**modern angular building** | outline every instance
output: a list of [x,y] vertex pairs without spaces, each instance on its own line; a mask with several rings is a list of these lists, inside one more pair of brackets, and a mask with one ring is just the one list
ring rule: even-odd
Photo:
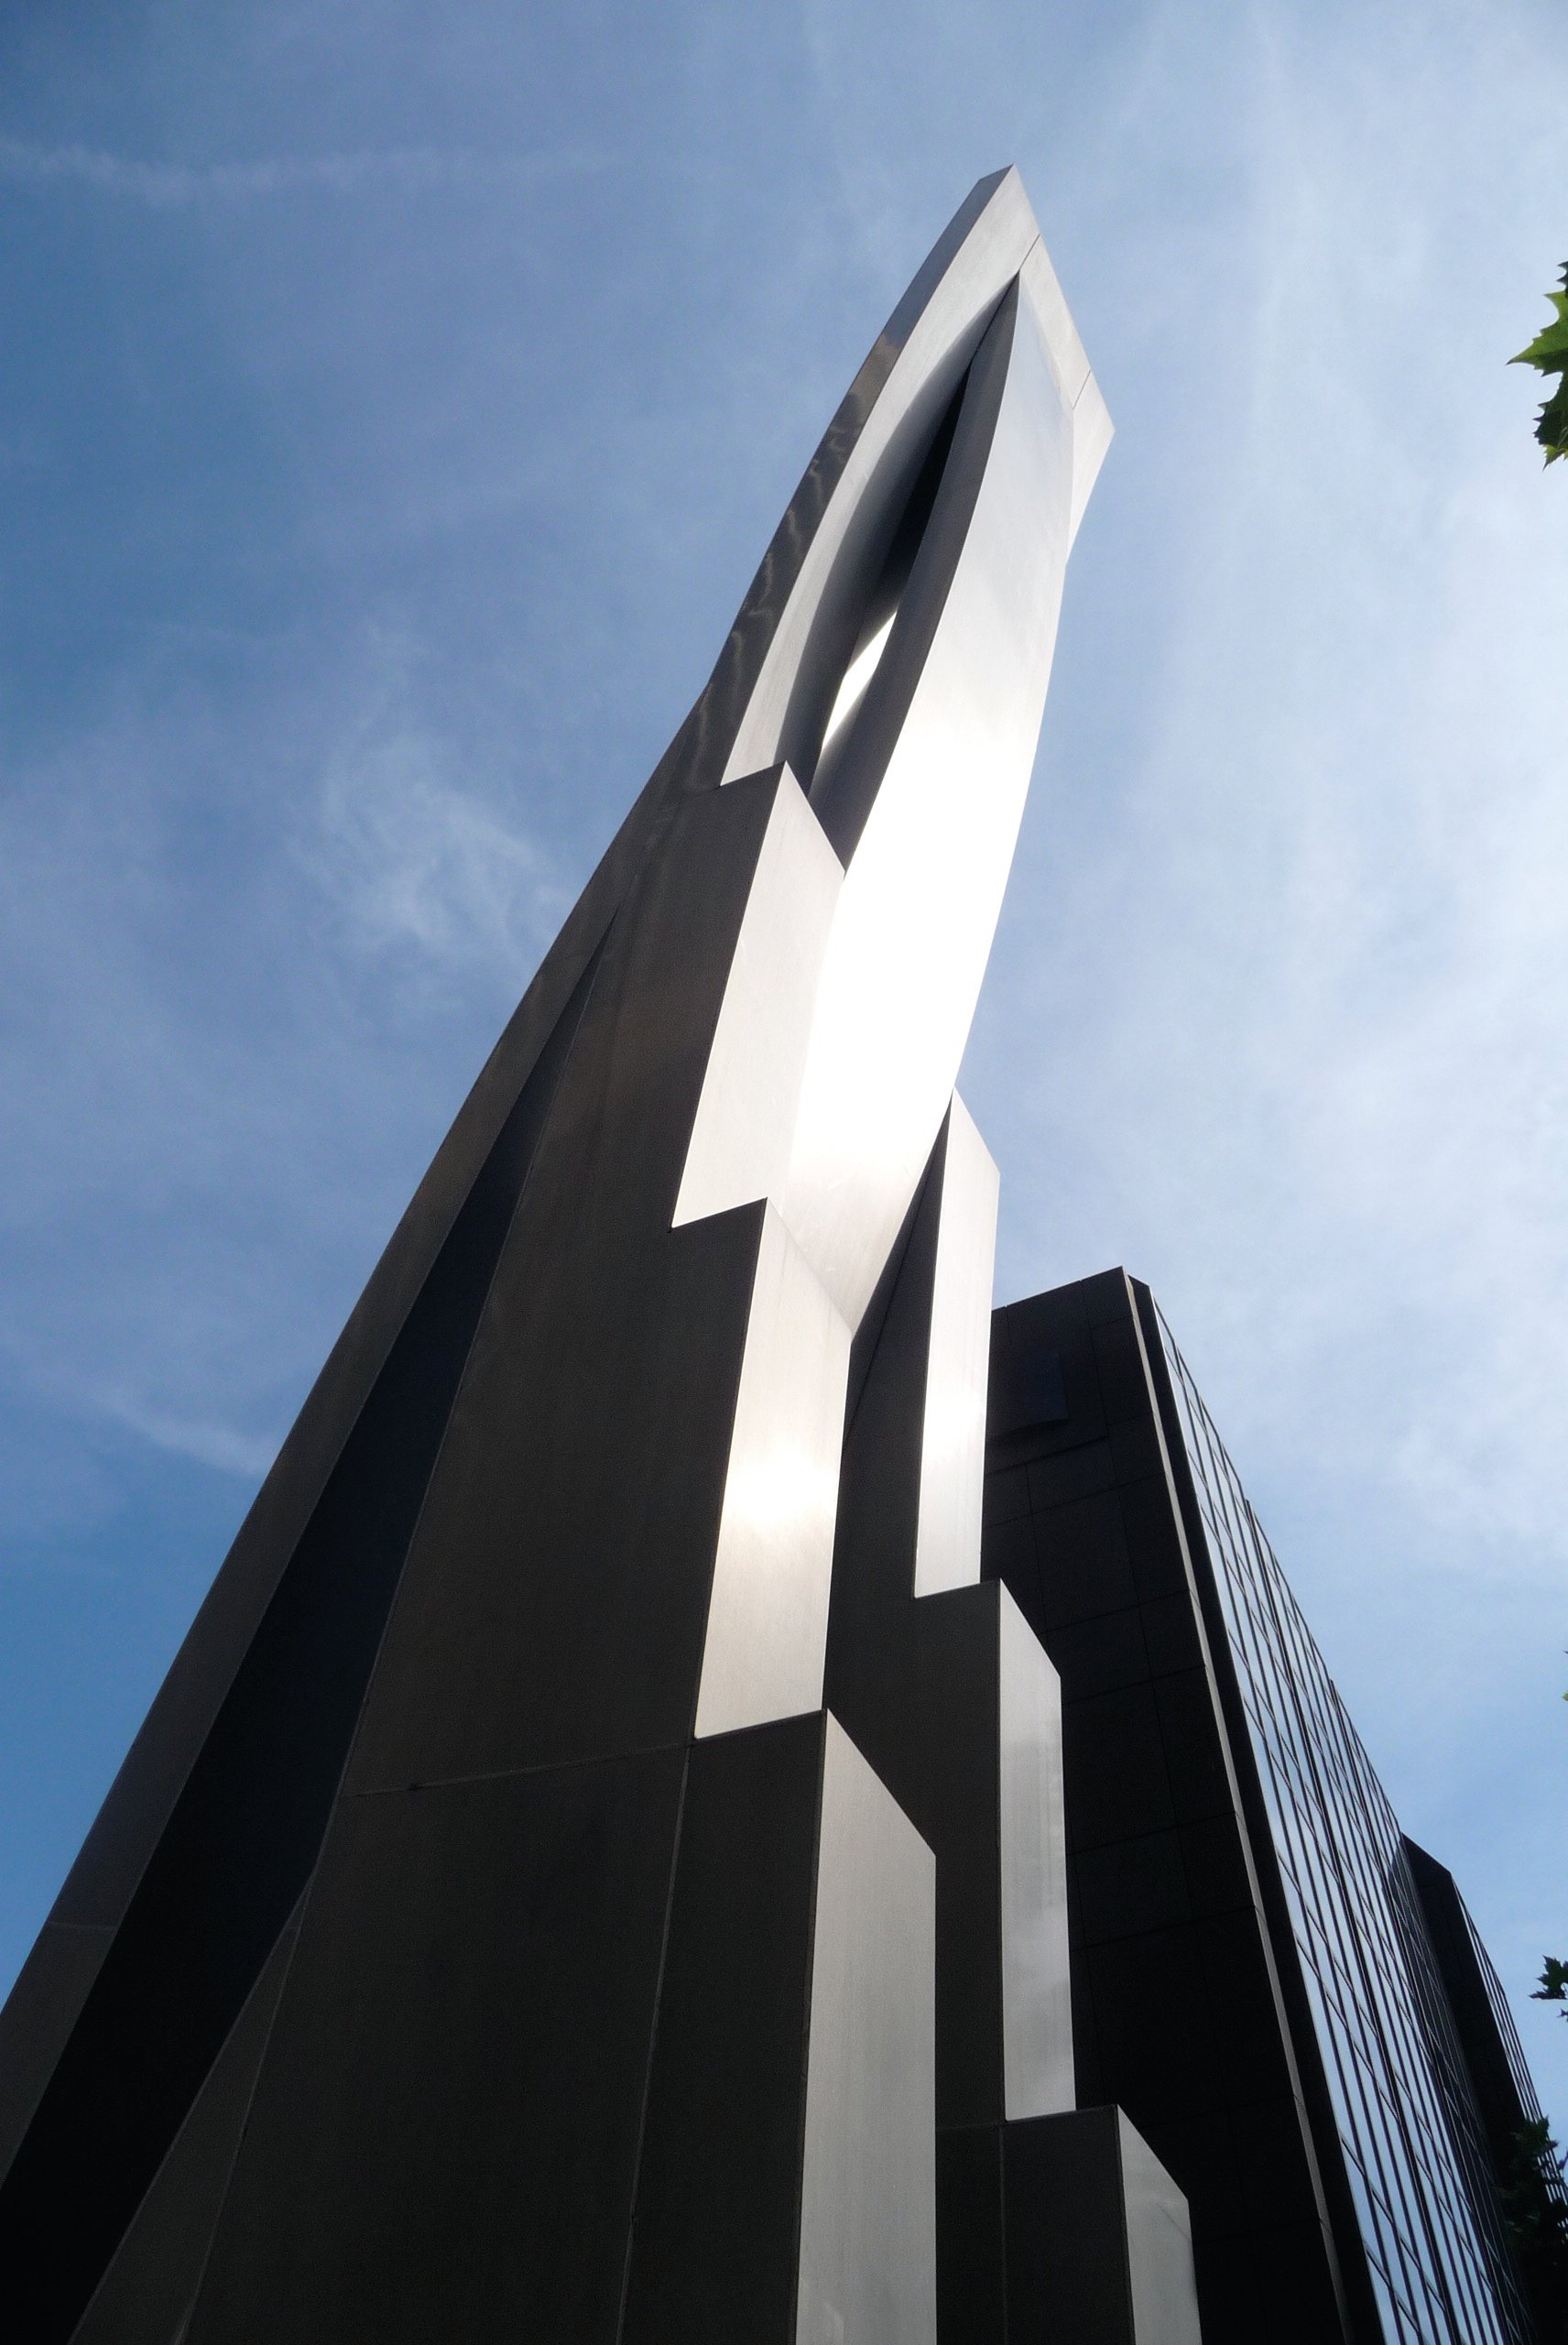
[[1568,2334],[1568,2310],[1519,2267],[1501,2204],[1523,2127],[1540,2113],[1501,1991],[1450,1875],[1404,1837],[1185,1364],[1148,1288],[1117,1270],[997,1311],[994,1321],[985,1568],[1012,1593],[1061,1674],[1075,2052],[1080,2096],[1119,2103],[1182,2190],[1190,2207],[1204,2345],[1245,2340],[1520,2340]]
[[1016,174],[983,180],[940,239],[829,425],[696,705],[602,860],[438,1153],[271,1470],[0,2016],[0,2302],[26,2345],[1191,2345],[1241,2338],[1512,2340],[1527,2333],[1487,2177],[1508,2065],[1473,2084],[1486,1982],[1441,1883],[1405,1855],[1356,1745],[1260,1549],[1218,1537],[1246,1508],[1173,1395],[1189,1388],[1125,1279],[1044,1298],[991,1322],[996,1172],[954,1086],[1033,764],[1069,552],[1110,433],[1103,405]]

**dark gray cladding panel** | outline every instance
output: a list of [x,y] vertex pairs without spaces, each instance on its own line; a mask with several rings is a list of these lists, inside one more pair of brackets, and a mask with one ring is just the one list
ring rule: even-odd
[[1111,2105],[939,2135],[938,2213],[941,2345],[1201,2345],[1191,2238],[1182,2195],[1121,2110]]
[[321,2340],[369,2336],[382,2345],[424,2345],[440,2338],[558,2337],[609,2345],[617,2325],[635,2164],[679,1816],[683,1753],[673,1752],[343,1803],[325,1851],[191,2328],[188,2345],[321,2345]]
[[938,2336],[941,2345],[1008,2345],[1003,2218],[1001,2126],[985,2125],[938,2131],[936,2187]]
[[1004,2128],[1002,2138],[1007,2218],[1007,2274],[1010,2332],[1023,2335],[1059,2336],[1075,2345],[1135,2345],[1119,2154],[1118,2110],[1102,2106]]
[[691,1751],[637,2202],[623,2345],[791,2345],[812,1926],[825,1719],[819,1714],[697,1743]]
[[1000,1872],[998,1860],[998,1589],[980,1587],[868,1609],[830,1642],[828,1704],[937,1857],[937,2107],[939,2125],[975,2124],[1000,2117],[1003,2105]]
[[394,1786],[663,1744],[689,1732],[763,1207],[759,1203],[672,1230],[670,1223],[747,887],[777,791],[777,776],[759,776],[681,807],[612,936],[493,1289],[410,1557],[362,1729],[350,1779],[356,1789]]
[[355,1788],[394,1787],[670,1743],[691,1729],[724,1482],[723,1434],[733,1415],[762,1209],[758,1205],[672,1233],[638,1283],[651,1316],[637,1327],[617,1326],[611,1282],[589,1295],[542,1277],[531,1298],[545,1346],[523,1356],[497,1343],[465,1394],[369,1698],[351,1776]]
[[114,1939],[108,1926],[91,1927],[51,1922],[45,1925],[16,1980],[4,2012],[4,2056],[0,2058],[0,2173],[5,2171],[47,2088],[60,2046],[75,2024]]
[[170,2345],[194,2300],[296,1938],[293,1927],[281,1936],[71,2340],[73,2345]]
[[42,2290],[52,2210],[70,2205],[69,2242],[49,2266],[49,2315],[39,2338],[68,2333],[166,2153],[305,1886],[317,1858],[389,1607],[487,1289],[591,981],[586,974],[483,1164],[331,1474],[195,1761],[0,2190],[0,2260]]

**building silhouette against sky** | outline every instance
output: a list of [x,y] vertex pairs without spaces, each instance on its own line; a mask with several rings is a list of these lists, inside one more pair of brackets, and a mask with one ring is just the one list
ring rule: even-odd
[[[1245,1504],[1166,1387],[1198,1403],[1133,1289],[1113,1278],[1006,1314],[991,1373],[996,1170],[954,1087],[1034,760],[1069,551],[1110,435],[1105,410],[1016,173],[981,181],[920,271],[827,429],[697,704],[602,860],[442,1145],[264,1485],[62,1892],[0,2022],[0,2270],[24,2336],[43,2345],[289,2345],[531,2337],[607,2345],[946,2345],[1527,2335],[1492,2198],[1487,2134],[1412,1866],[1301,1637],[1258,1641],[1285,1602],[1265,1550],[1224,1543]],[[1343,2096],[1380,2056],[1386,2119]],[[1140,1938],[1168,1964],[1136,1985]]]

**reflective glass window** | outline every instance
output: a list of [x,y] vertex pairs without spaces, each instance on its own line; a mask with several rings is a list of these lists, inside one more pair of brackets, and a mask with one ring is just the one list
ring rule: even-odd
[[1353,2197],[1388,2345],[1527,2345],[1530,2335],[1491,2197],[1480,2126],[1413,1892],[1396,1817],[1186,1366],[1161,1319],[1165,1351],[1330,2091]]

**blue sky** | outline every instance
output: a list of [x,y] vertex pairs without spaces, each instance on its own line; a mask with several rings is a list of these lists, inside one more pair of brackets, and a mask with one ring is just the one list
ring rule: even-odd
[[1408,1829],[1454,1867],[1510,1987],[1546,2098],[1568,2126],[1568,2027],[1526,1997],[1544,1948],[1568,1953],[1568,465],[1543,476],[1530,434],[1537,387],[1501,362],[1536,332],[1568,241],[1561,171],[1568,60],[1557,0],[1069,6],[1057,0],[711,6],[54,5],[0,19],[0,477],[9,525],[0,666],[0,1985],[10,1980],[278,1442],[437,1140],[595,856],[701,685],[766,540],[844,386],[945,216],[983,169],[1019,164],[1118,430],[1074,557],[1040,768],[964,1086],[1002,1172],[1002,1297],[1122,1261],[1154,1283]]

